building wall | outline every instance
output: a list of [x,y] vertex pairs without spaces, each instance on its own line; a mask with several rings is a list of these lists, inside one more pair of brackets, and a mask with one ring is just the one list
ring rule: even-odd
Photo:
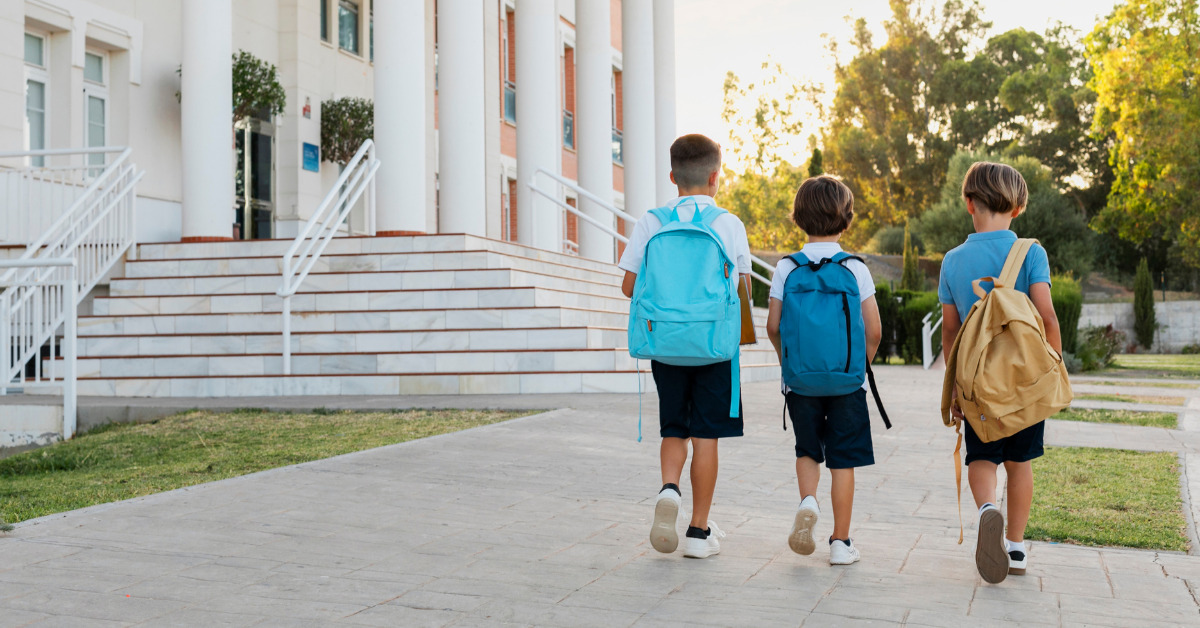
[[[1166,352],[1178,352],[1185,346],[1200,343],[1200,301],[1155,302],[1156,321],[1161,327],[1156,335],[1155,350]],[[1089,303],[1083,305],[1079,326],[1080,330],[1092,326],[1105,326],[1111,324],[1116,329],[1125,333],[1129,343],[1135,343],[1133,303]]]

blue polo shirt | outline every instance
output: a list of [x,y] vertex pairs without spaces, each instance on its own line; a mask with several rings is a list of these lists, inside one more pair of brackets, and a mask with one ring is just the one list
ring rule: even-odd
[[[983,277],[998,277],[1010,250],[1018,236],[1010,230],[970,234],[965,242],[947,253],[942,262],[938,291],[940,303],[954,305],[960,314],[960,321],[965,320],[972,306],[978,299],[973,289],[973,281]],[[1039,244],[1034,244],[1030,249],[1019,274],[1014,288],[1027,294],[1031,285],[1037,283],[1050,283],[1050,272],[1046,250]],[[986,292],[993,287],[989,281],[982,284]]]

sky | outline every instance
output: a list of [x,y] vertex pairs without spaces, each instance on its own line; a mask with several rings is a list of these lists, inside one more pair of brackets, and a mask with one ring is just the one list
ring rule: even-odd
[[[722,87],[727,71],[733,70],[746,84],[764,75],[760,65],[769,58],[797,80],[812,80],[833,88],[832,63],[826,53],[823,33],[843,42],[848,40],[853,19],[865,18],[875,34],[875,45],[883,44],[882,24],[890,15],[889,0],[676,0],[677,129],[680,134],[698,132],[724,143],[728,137],[728,127],[721,121]],[[1041,33],[1056,20],[1086,32],[1116,4],[1116,0],[983,0],[985,18],[994,23],[990,35],[1021,27]],[[790,144],[796,152],[806,152],[806,142],[800,137]],[[803,138],[816,131],[814,119],[808,118]]]

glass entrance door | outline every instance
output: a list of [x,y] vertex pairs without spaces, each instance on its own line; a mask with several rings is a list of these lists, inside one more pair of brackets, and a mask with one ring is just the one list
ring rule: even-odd
[[235,215],[235,223],[241,239],[270,239],[273,233],[274,195],[274,127],[270,122],[257,118],[252,118],[239,124],[236,135],[237,166],[236,181],[237,205]]

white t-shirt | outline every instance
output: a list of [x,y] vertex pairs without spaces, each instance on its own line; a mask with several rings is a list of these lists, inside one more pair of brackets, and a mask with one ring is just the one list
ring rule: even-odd
[[[739,218],[731,213],[726,213],[714,219],[710,226],[719,237],[730,260],[734,261],[738,274],[749,274],[751,270],[750,251],[744,225]],[[662,228],[662,223],[652,213],[647,213],[638,220],[633,229],[618,265],[622,269],[636,274],[640,272],[647,244],[650,238]],[[665,207],[677,207],[680,221],[688,221],[693,218],[697,205],[702,209],[708,206],[716,206],[714,199],[704,194],[673,199]]]
[[[843,265],[853,273],[858,283],[860,294],[860,301],[864,301],[875,295],[876,289],[869,270],[864,263],[857,260],[847,260]],[[772,279],[772,284],[769,294],[770,298],[782,301],[786,280],[789,274],[798,267],[791,259],[785,257],[778,263]],[[811,261],[818,262],[822,259],[831,258],[842,250],[839,243],[807,243],[800,252]],[[784,383],[781,388],[785,394],[790,390]],[[868,383],[864,377],[863,390],[868,390]]]

